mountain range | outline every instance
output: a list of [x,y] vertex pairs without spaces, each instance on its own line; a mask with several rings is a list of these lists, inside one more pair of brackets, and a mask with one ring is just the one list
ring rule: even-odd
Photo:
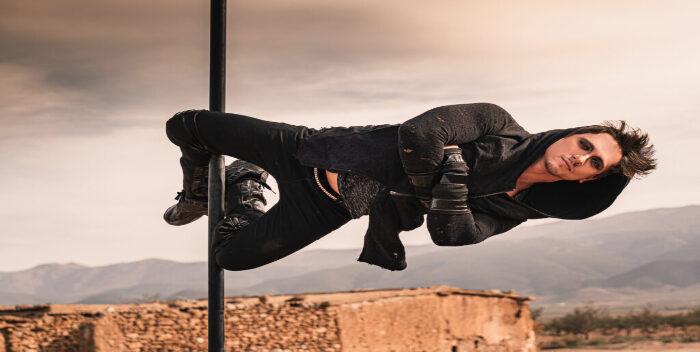
[[[368,288],[410,287],[443,284],[472,289],[490,289],[513,290],[536,297],[535,304],[555,310],[588,301],[613,307],[634,307],[649,303],[657,306],[690,307],[700,303],[700,205],[633,212],[594,220],[568,221],[518,228],[477,245],[461,247],[413,246],[407,248],[408,268],[401,272],[392,272],[354,261],[360,250],[321,250],[303,251],[265,267],[249,271],[226,273],[226,294],[265,294],[334,291]],[[206,297],[207,266],[205,262],[184,263],[157,259],[92,267],[75,264],[47,264],[16,272],[0,272],[0,305],[47,303],[120,303]]]

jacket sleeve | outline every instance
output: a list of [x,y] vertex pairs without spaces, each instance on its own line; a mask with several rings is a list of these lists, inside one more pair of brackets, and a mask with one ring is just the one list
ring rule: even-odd
[[511,219],[483,213],[474,212],[472,213],[456,215],[435,214],[429,213],[427,217],[427,228],[434,243],[440,246],[459,246],[479,243],[492,236],[508,231],[523,222],[523,220]]
[[486,135],[500,134],[514,128],[522,130],[509,113],[499,106],[488,103],[473,103],[442,106],[427,111],[401,124],[399,128],[399,144],[401,161],[407,174],[423,174],[433,172],[437,170],[443,158],[443,149],[445,145],[468,143]]

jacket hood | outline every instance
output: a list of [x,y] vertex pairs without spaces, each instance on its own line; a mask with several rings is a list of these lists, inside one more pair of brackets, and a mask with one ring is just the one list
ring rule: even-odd
[[[601,212],[610,206],[629,183],[630,179],[622,174],[618,173],[612,173],[598,179],[582,183],[574,181],[560,181],[549,183],[541,183],[533,185],[520,201],[549,217],[574,220],[588,218]],[[570,134],[578,128],[570,128],[547,131],[532,135],[528,138],[530,142],[523,152],[532,160],[525,160],[528,166],[542,155],[547,148],[557,140]]]

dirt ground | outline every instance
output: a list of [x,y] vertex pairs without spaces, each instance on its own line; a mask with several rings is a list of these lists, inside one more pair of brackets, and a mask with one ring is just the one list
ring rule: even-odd
[[545,350],[545,351],[568,352],[591,352],[614,351],[624,351],[647,352],[673,352],[677,351],[682,352],[700,352],[700,343],[670,343],[666,344],[659,342],[652,341],[648,342],[640,342],[632,344],[609,345],[601,348],[591,348],[591,347],[572,349],[565,349]]

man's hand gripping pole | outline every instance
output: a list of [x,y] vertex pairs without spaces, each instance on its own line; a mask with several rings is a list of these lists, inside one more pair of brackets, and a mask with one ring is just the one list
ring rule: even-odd
[[[417,198],[425,211],[436,214],[463,214],[470,213],[467,202],[468,194],[468,167],[462,156],[461,148],[449,148],[445,150],[442,165],[438,172],[428,174],[412,175],[408,175],[410,183],[414,186],[415,194],[408,194],[391,191],[390,193],[393,198],[399,202]],[[439,182],[434,181],[439,177]]]

